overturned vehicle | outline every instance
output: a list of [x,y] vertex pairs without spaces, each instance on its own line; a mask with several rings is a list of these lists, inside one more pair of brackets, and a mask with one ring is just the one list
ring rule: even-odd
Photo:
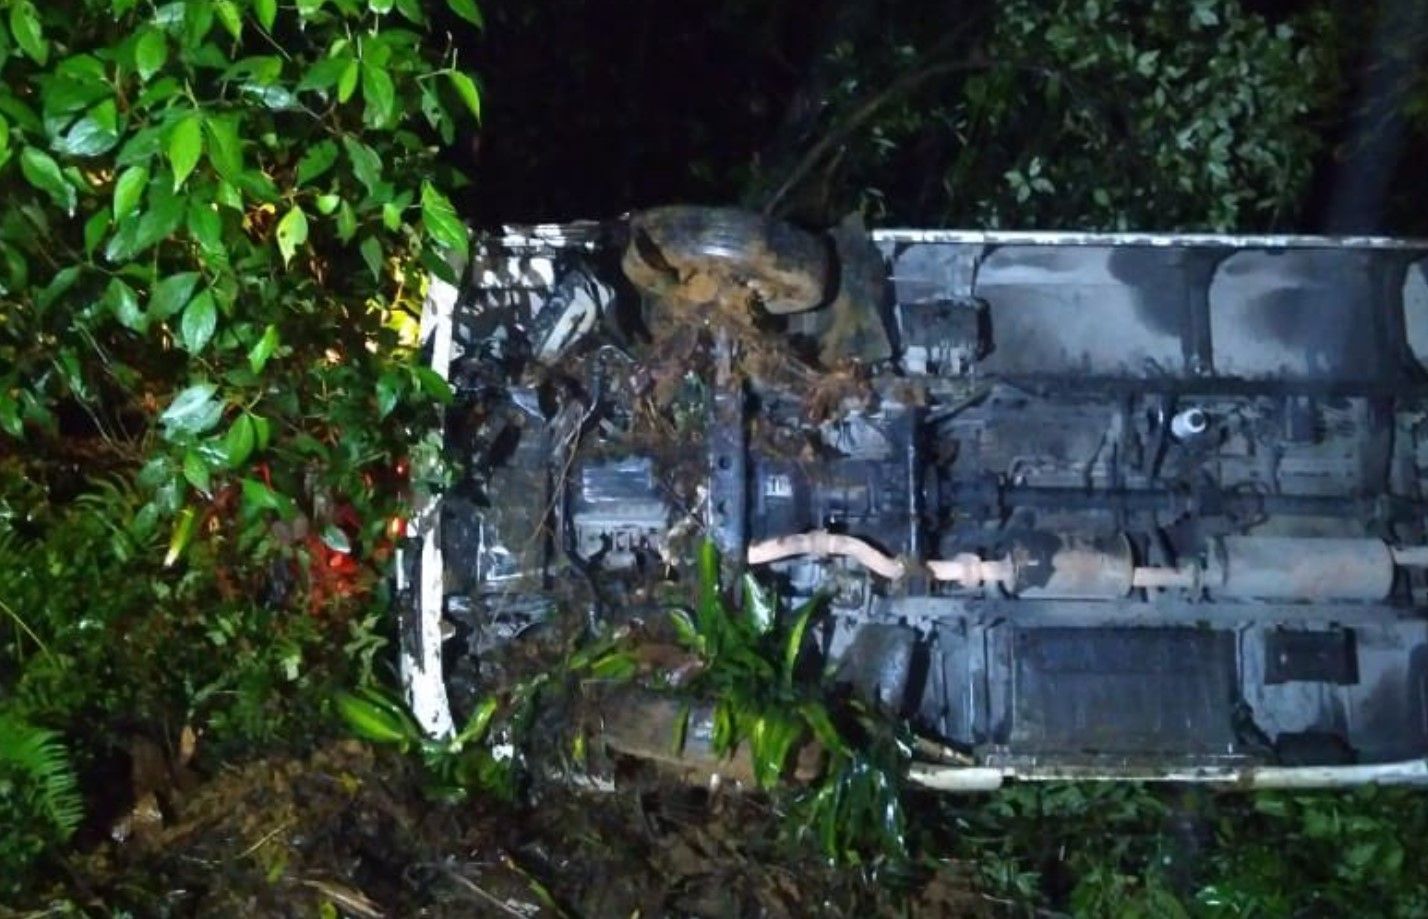
[[517,228],[481,240],[462,286],[438,286],[424,322],[432,363],[458,394],[447,414],[446,447],[463,471],[428,515],[402,575],[404,668],[413,707],[431,731],[450,730],[446,683],[578,596],[592,618],[620,618],[657,608],[655,585],[687,566],[698,539],[713,538],[727,563],[755,568],[791,598],[825,595],[825,613],[809,633],[836,679],[962,757],[957,765],[915,766],[912,778],[938,789],[990,788],[1007,778],[1151,778],[1288,786],[1424,781],[1428,765],[1428,244],[1386,239],[872,230],[852,220],[819,234],[736,210],[670,206],[605,223]]

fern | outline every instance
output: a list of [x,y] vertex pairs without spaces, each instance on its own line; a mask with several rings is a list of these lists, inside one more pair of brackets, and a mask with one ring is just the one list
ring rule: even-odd
[[77,780],[66,750],[56,732],[34,726],[8,713],[0,711],[0,797],[15,796],[18,800],[5,802],[7,812],[24,814],[28,809],[41,826],[11,828],[18,832],[29,832],[62,841],[68,838],[81,822],[84,812]]

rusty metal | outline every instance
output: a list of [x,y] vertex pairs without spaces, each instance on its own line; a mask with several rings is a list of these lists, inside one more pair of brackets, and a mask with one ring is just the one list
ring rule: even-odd
[[1074,533],[1037,533],[1020,540],[1010,554],[1017,574],[1010,590],[1016,596],[1031,599],[1095,599],[1124,597],[1130,593],[1134,584],[1134,560],[1129,539],[1125,534],[1093,535]]
[[1387,597],[1394,583],[1394,558],[1387,544],[1372,538],[1315,538],[1247,536],[1226,536],[1216,542],[1210,556],[1206,587],[1214,597],[1241,599],[1324,601],[1333,600],[1374,601]]

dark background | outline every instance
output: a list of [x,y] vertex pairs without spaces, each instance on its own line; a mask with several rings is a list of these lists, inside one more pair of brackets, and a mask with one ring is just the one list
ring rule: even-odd
[[[979,54],[999,9],[996,4],[822,0],[720,0],[707,4],[672,4],[655,0],[547,0],[538,4],[486,4],[487,29],[462,41],[466,62],[483,76],[485,129],[452,153],[475,180],[466,205],[478,224],[604,217],[649,205],[677,201],[762,205],[808,149],[853,106],[899,77],[898,67],[887,65],[889,49],[900,43],[924,50],[960,27],[955,57]],[[1332,18],[1335,35],[1319,41],[1337,62],[1337,91],[1303,116],[1323,142],[1312,154],[1312,179],[1295,196],[1296,206],[1260,230],[1427,233],[1428,149],[1420,111],[1428,98],[1422,77],[1428,4],[1413,0],[1366,4],[1251,0],[1240,8],[1272,25],[1317,13]],[[944,172],[958,145],[931,117],[922,129],[904,130],[896,166],[879,171],[848,169],[831,181],[819,212],[856,209],[859,186],[876,183],[901,205],[891,217],[927,225],[976,222],[976,212],[927,204],[927,178]],[[944,103],[963,90],[964,73],[931,80],[906,96],[914,105]],[[877,118],[834,146],[855,162]],[[849,94],[832,83],[851,74],[866,83]],[[1391,56],[1380,46],[1389,38],[1398,44]],[[829,66],[841,44],[842,64]]]

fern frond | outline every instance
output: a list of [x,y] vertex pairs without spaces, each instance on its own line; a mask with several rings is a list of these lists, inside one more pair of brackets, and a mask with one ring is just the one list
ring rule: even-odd
[[29,781],[22,784],[33,789],[33,801],[40,812],[52,825],[61,839],[67,838],[77,827],[83,818],[84,810],[76,776],[59,734],[51,730],[34,726],[8,713],[0,712],[0,772],[18,773]]

